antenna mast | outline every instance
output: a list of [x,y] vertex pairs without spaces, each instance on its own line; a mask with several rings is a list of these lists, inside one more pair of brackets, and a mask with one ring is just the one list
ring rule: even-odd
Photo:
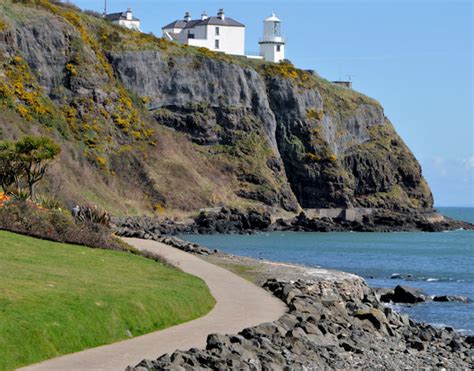
[[107,14],[107,0],[104,0],[104,18]]

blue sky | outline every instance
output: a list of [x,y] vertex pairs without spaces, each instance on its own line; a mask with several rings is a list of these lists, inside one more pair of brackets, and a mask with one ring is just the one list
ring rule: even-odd
[[[398,1],[380,0],[376,1],[340,0],[262,0],[258,1],[208,0],[108,0],[110,11],[121,11],[131,6],[136,16],[142,19],[142,30],[160,35],[164,24],[183,17],[185,11],[190,11],[195,19],[205,10],[214,15],[220,7],[225,8],[226,14],[247,25],[247,52],[254,54],[258,51],[257,39],[262,35],[262,20],[274,10],[283,21],[283,31],[288,40],[287,56],[298,67],[315,70],[324,77],[332,80],[345,78],[351,74],[355,89],[380,101],[385,108],[386,114],[423,166],[424,173],[433,191],[437,206],[474,206],[473,65],[473,5],[471,1]],[[76,4],[85,9],[103,10],[103,0],[74,0]]]

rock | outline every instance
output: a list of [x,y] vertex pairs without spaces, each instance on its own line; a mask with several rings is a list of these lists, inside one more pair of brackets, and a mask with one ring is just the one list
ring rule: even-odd
[[433,331],[431,329],[427,328],[420,330],[420,339],[424,341],[431,341],[434,335]]
[[319,314],[324,310],[322,304],[318,303],[313,303],[309,302],[306,300],[298,298],[296,298],[291,302],[290,307],[290,309],[300,313]]
[[399,285],[395,287],[393,295],[391,296],[391,300],[396,303],[407,303],[411,304],[418,303],[426,301],[429,297],[422,291],[417,289]]
[[350,352],[359,353],[363,353],[363,351],[357,347],[356,347],[354,343],[350,342],[342,342],[340,345],[345,351]]
[[425,348],[425,346],[423,342],[418,340],[413,340],[408,343],[408,344],[410,347],[419,351],[423,351]]
[[433,297],[433,301],[438,302],[456,302],[469,303],[472,301],[468,298],[463,296],[455,296],[443,295],[441,296],[435,296]]
[[321,332],[317,326],[311,323],[307,322],[300,327],[308,334],[312,334],[317,335],[321,334]]
[[466,343],[472,346],[473,344],[474,346],[474,337],[473,335],[469,335],[468,337],[467,335],[465,342],[466,340]]
[[231,342],[230,341],[227,336],[218,334],[212,334],[208,336],[207,341],[207,345],[206,349],[208,350],[215,349],[222,349],[227,345]]
[[295,315],[286,313],[288,314],[286,314],[280,318],[279,323],[287,330],[293,329],[299,321]]
[[453,350],[456,351],[461,349],[462,347],[461,343],[458,340],[454,339],[447,345]]
[[[376,295],[366,292],[362,295],[359,282],[354,281],[341,283],[296,281],[289,282],[273,279],[264,284],[265,288],[283,300],[291,298],[289,312],[273,323],[267,323],[245,329],[239,335],[209,335],[206,350],[179,351],[150,362],[144,362],[129,371],[182,369],[186,370],[201,369],[223,370],[227,369],[264,370],[311,369],[352,369],[356,368],[379,369],[469,369],[471,364],[469,349],[472,339],[463,337],[450,328],[439,329],[412,321],[405,315],[399,315],[391,309],[382,307]],[[317,308],[318,314],[307,313],[313,307]]]
[[354,316],[362,320],[367,320],[373,324],[375,328],[379,330],[382,329],[382,325],[386,323],[387,321],[385,315],[378,309],[370,309],[366,310],[362,309],[355,312],[354,311]]
[[394,290],[386,288],[382,288],[375,290],[375,292],[380,301],[383,302],[388,303],[393,301],[394,294]]

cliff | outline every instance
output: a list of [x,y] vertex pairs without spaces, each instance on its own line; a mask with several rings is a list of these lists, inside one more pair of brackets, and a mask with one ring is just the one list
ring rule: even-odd
[[402,211],[431,209],[433,205],[431,191],[422,176],[420,165],[386,117],[379,103],[355,91],[335,85],[312,73],[300,70],[289,63],[272,64],[213,53],[208,50],[176,45],[150,35],[126,30],[69,6],[59,5],[43,0],[17,1],[7,0],[0,3],[0,139],[16,138],[26,133],[42,133],[54,137],[64,148],[60,159],[50,173],[42,191],[54,194],[68,205],[75,203],[95,203],[117,214],[167,213],[188,212],[201,208],[225,205],[231,207],[294,211],[305,208],[368,207]]

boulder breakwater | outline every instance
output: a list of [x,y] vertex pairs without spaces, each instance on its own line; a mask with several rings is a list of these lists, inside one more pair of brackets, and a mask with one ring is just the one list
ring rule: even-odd
[[162,369],[223,369],[273,370],[315,368],[348,369],[368,368],[401,369],[411,368],[468,369],[472,366],[474,336],[464,337],[451,328],[436,328],[431,325],[413,322],[407,315],[401,315],[381,303],[377,294],[358,277],[344,276],[334,279],[331,275],[331,279],[305,280],[290,281],[270,279],[262,286],[287,304],[290,311],[277,321],[245,329],[234,335],[209,334],[206,349],[194,349],[166,354],[155,360],[145,360],[134,367],[129,367],[127,371],[138,371]]

